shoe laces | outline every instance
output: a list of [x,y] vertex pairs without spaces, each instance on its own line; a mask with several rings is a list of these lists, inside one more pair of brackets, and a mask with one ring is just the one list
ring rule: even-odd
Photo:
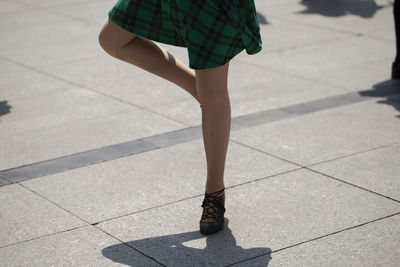
[[[205,193],[205,197],[201,206],[204,208],[201,220],[202,222],[206,220],[207,219],[212,219],[220,223],[223,221],[223,215],[226,209],[225,210],[224,203],[224,193],[219,196],[218,196],[222,191],[223,193],[225,188],[223,188],[223,189],[216,192],[210,193]],[[207,222],[209,221],[211,220],[207,220]]]

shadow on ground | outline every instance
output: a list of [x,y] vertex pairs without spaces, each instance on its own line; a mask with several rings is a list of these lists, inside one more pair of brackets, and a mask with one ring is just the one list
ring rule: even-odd
[[388,5],[379,5],[373,0],[302,0],[301,3],[303,5],[308,9],[298,12],[300,14],[319,14],[324,16],[335,17],[343,16],[351,14],[352,15],[356,15],[365,18],[372,18],[378,10],[390,5],[392,7],[393,3],[388,1]]
[[265,16],[259,12],[257,12],[257,16],[259,24],[268,24],[268,22]]
[[0,116],[10,113],[10,111],[12,107],[12,105],[11,107],[8,103],[8,101],[0,101]]
[[[359,92],[360,96],[377,97],[385,98],[387,99],[377,101],[377,103],[390,105],[398,111],[400,112],[400,81],[394,80],[387,80],[373,85],[372,89]],[[400,114],[395,117],[400,118]]]
[[[228,219],[225,217],[225,228],[221,231],[215,234],[204,236],[198,231],[189,232],[143,239],[131,241],[123,244],[119,244],[104,248],[102,252],[105,257],[110,259],[115,262],[131,266],[141,266],[133,256],[125,254],[130,252],[126,250],[126,244],[168,266],[225,266],[259,256],[264,256],[265,262],[261,266],[267,266],[270,259],[269,253],[272,251],[268,248],[255,248],[245,249],[236,245],[236,240],[231,231],[227,225]],[[121,251],[127,251],[122,254]]]

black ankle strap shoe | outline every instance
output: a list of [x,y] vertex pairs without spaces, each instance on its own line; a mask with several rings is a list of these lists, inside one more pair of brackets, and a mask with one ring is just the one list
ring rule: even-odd
[[224,194],[225,187],[224,189],[211,193],[205,193],[205,197],[201,206],[203,207],[203,212],[202,217],[200,221],[200,232],[205,235],[214,233],[219,231],[223,229],[224,224],[225,202],[225,192]]

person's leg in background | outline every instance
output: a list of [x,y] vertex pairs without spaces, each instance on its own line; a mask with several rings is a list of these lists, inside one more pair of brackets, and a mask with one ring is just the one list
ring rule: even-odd
[[393,13],[394,13],[395,28],[396,38],[396,48],[397,54],[392,66],[392,79],[400,79],[400,0],[395,0]]

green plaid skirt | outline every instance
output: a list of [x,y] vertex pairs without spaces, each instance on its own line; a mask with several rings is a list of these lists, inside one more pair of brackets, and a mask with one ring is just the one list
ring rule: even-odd
[[262,43],[254,0],[119,0],[108,13],[110,19],[123,28],[142,37],[156,41],[177,46],[187,47],[190,69],[204,69],[222,66],[246,48],[247,54],[255,54],[262,50]]

